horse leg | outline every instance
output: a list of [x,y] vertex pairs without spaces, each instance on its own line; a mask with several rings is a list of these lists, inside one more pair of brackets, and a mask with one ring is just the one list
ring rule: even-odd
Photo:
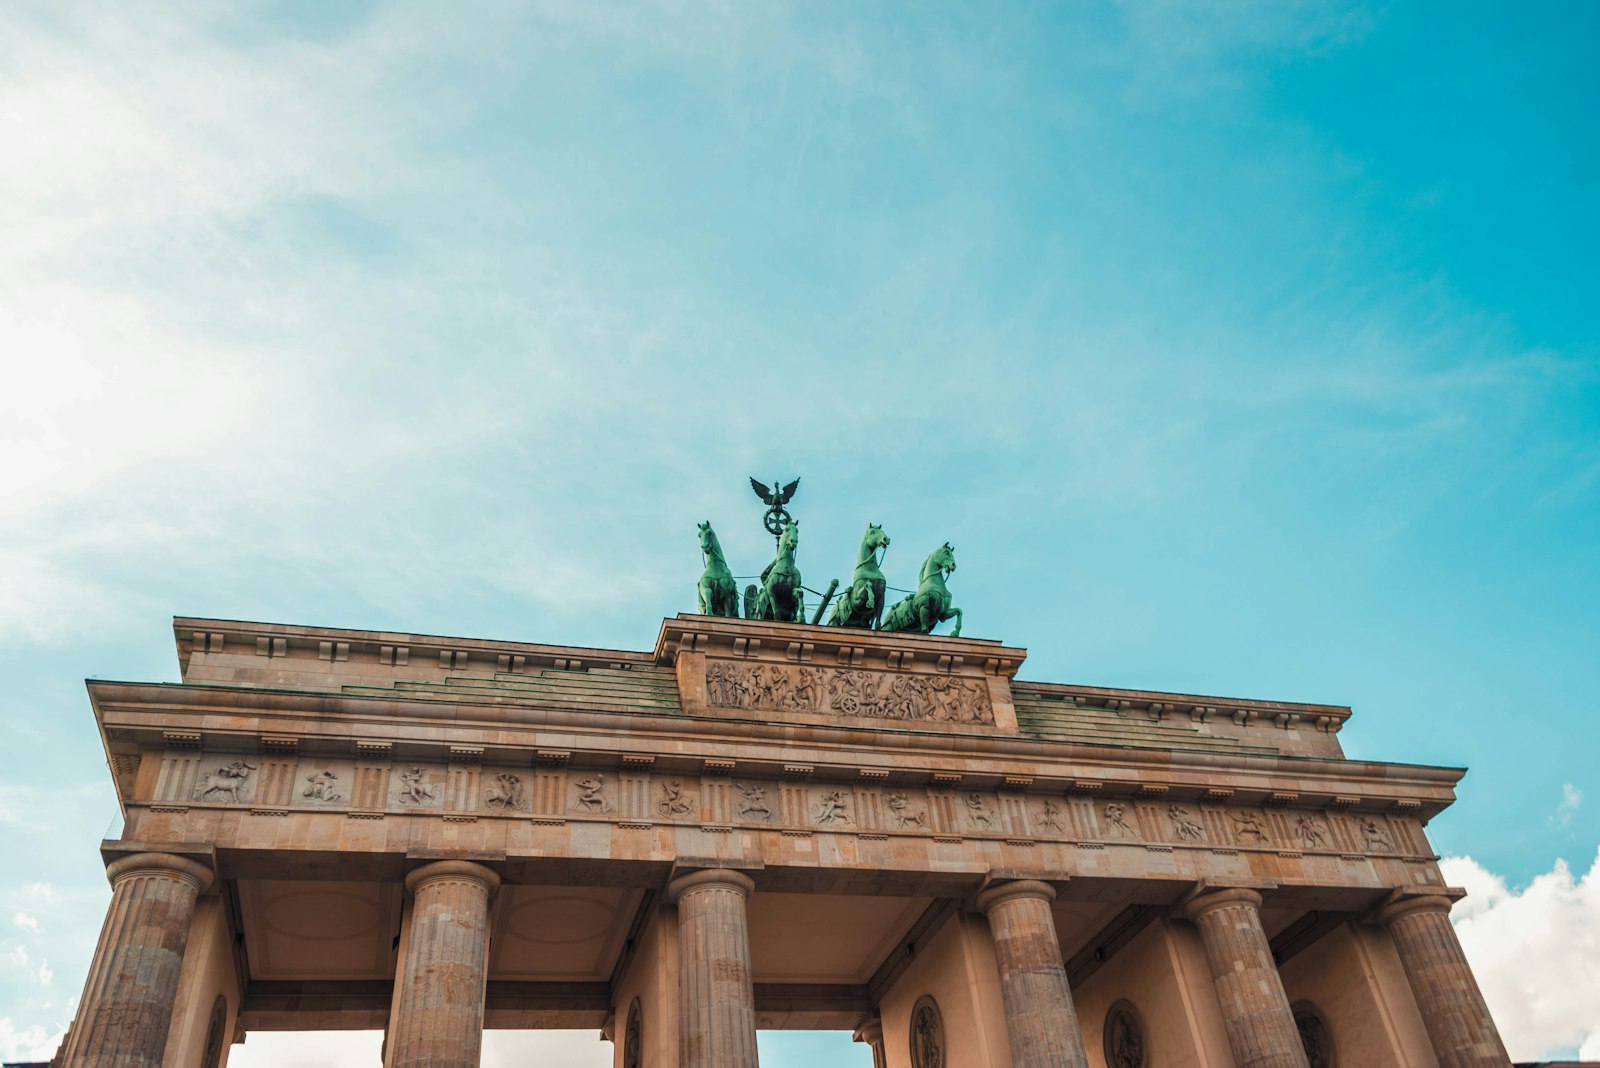
[[699,610],[699,614],[704,615],[708,615],[713,614],[711,610],[712,606],[707,587],[708,585],[707,581],[703,579],[699,584],[697,588]]
[[955,638],[960,636],[962,621],[962,611],[958,608],[952,608],[952,612],[956,622],[955,626],[951,632],[950,637]]

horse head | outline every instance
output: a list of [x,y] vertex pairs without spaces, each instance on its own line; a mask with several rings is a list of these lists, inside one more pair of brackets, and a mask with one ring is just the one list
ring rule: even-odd
[[935,568],[947,575],[953,573],[956,569],[956,564],[953,546],[947,542],[930,554],[924,571]]
[[792,553],[798,548],[798,521],[790,519],[784,526],[779,539],[779,554]]
[[703,552],[710,553],[719,547],[717,538],[709,521],[698,524],[700,546]]
[[870,523],[863,540],[863,550],[869,552],[881,548],[887,548],[890,544],[890,540],[880,525]]

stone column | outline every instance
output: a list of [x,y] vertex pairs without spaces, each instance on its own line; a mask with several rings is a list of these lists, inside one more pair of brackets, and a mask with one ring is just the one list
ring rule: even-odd
[[873,1068],[887,1068],[882,1022],[880,1017],[874,1016],[866,1020],[858,1026],[853,1034],[853,1041],[867,1044],[872,1052]]
[[710,869],[685,874],[669,883],[667,896],[678,905],[680,950],[680,1068],[757,1068],[756,1028],[745,900],[755,887],[747,876],[728,869]]
[[1440,895],[1421,895],[1392,902],[1379,911],[1378,920],[1389,929],[1441,1068],[1507,1068],[1510,1059],[1448,917],[1452,901]]
[[982,892],[976,903],[988,918],[996,952],[1013,1068],[1087,1068],[1088,1063],[1078,1018],[1070,993],[1050,906],[1057,894],[1044,882],[1024,880],[1000,884]]
[[1304,1048],[1260,919],[1261,895],[1249,889],[1219,889],[1200,894],[1186,904],[1186,914],[1199,927],[1236,1068],[1309,1068]]
[[113,894],[70,1038],[64,1068],[159,1068],[164,1055],[184,954],[197,897],[212,882],[212,872],[196,861],[167,853],[141,853],[113,860],[107,868]]
[[406,949],[398,978],[397,1003],[386,1042],[391,1068],[478,1068],[481,1050],[489,936],[489,903],[501,880],[491,869],[466,861],[438,861],[410,872],[405,885],[414,896]]

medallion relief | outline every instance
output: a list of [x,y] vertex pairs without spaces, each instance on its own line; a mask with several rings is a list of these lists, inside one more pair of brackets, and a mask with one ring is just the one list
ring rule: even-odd
[[937,1004],[931,995],[922,995],[912,1010],[910,1028],[910,1047],[912,1068],[947,1068],[945,1056],[945,1041],[941,1015]]
[[1139,1017],[1131,1005],[1125,1001],[1118,1001],[1108,1013],[1104,1027],[1104,1046],[1105,1060],[1108,1068],[1145,1068],[1147,1061],[1146,1045]]
[[987,688],[981,680],[949,675],[919,675],[831,669],[788,664],[711,661],[707,665],[707,701],[713,707],[751,711],[792,712],[897,720],[970,724],[994,724],[994,717]]
[[1319,1010],[1309,1002],[1301,1001],[1292,1006],[1293,1018],[1305,1052],[1309,1068],[1333,1068],[1335,1063],[1333,1046],[1330,1032]]
[[623,1068],[642,1068],[642,1030],[641,1007],[639,999],[635,997],[630,1007],[627,1020],[623,1046]]

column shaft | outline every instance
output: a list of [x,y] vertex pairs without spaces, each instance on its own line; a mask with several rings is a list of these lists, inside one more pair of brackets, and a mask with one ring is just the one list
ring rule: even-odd
[[186,946],[197,897],[211,882],[211,873],[197,862],[171,854],[143,853],[115,860],[107,868],[114,892],[77,1014],[63,1068],[159,1068],[164,1054]]
[[1186,914],[1198,925],[1237,1068],[1309,1068],[1303,1046],[1260,919],[1261,895],[1247,889],[1224,889],[1204,893],[1189,902]]
[[481,1053],[489,935],[489,902],[500,881],[497,875],[485,866],[463,861],[439,861],[411,872],[405,883],[414,896],[409,936],[398,984],[398,1004],[386,1044],[391,1068],[477,1068]]
[[1443,896],[1430,895],[1401,900],[1385,907],[1379,914],[1380,921],[1388,927],[1441,1068],[1507,1068],[1510,1059],[1448,917],[1451,901]]
[[995,944],[1013,1068],[1087,1068],[1088,1062],[1077,1014],[1072,1000],[1050,908],[1056,892],[1043,882],[1021,881],[1002,884],[982,893],[977,905],[987,915]]
[[674,880],[668,887],[669,897],[677,902],[679,913],[680,950],[680,1068],[757,1068],[756,1028],[745,900],[755,886],[746,876],[731,870],[715,869],[691,873]]

